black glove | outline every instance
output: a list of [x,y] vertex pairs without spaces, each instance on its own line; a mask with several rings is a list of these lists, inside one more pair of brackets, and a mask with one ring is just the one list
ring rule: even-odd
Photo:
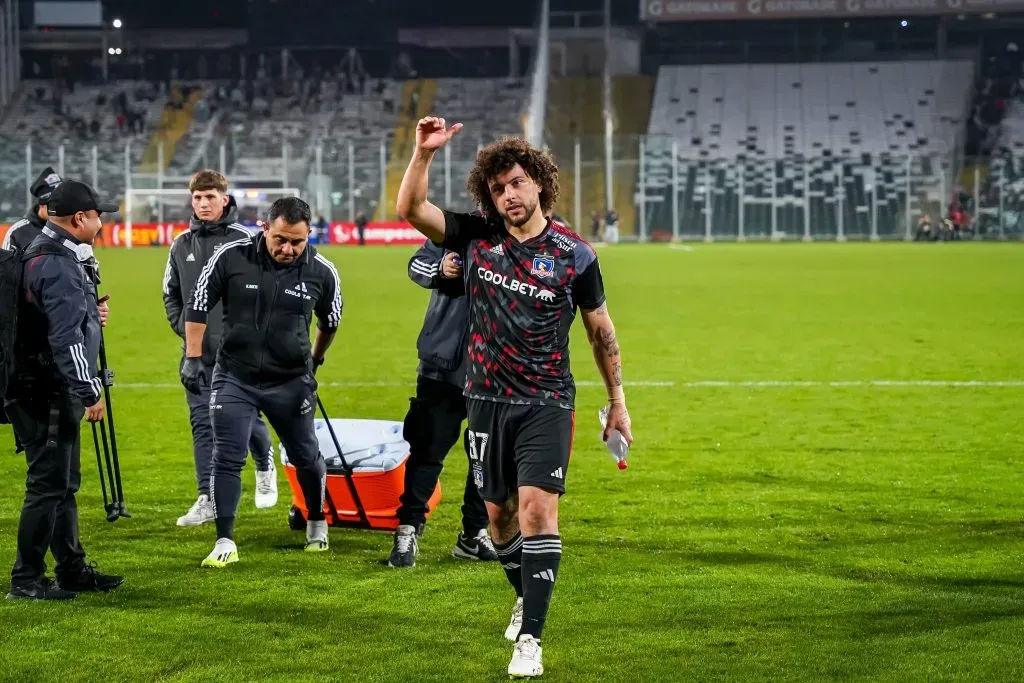
[[315,376],[318,368],[324,364],[325,360],[324,358],[318,359],[314,357],[311,357],[310,362],[310,371],[314,377]]
[[188,392],[197,395],[201,394],[203,387],[208,386],[208,380],[205,367],[200,356],[193,358],[185,358],[180,371],[181,382]]

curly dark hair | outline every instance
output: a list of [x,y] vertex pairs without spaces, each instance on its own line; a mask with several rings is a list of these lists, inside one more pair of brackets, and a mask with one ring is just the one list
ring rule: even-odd
[[552,158],[548,153],[530,146],[525,139],[515,136],[504,136],[478,152],[475,165],[471,172],[467,181],[467,189],[476,204],[488,216],[497,217],[499,214],[491,198],[489,181],[519,164],[528,176],[540,186],[539,205],[542,212],[546,214],[552,209],[559,197],[558,169]]

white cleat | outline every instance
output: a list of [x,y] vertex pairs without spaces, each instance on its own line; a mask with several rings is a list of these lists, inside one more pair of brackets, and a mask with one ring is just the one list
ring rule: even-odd
[[198,526],[215,520],[213,503],[209,496],[204,494],[200,496],[185,515],[178,518],[176,524],[179,527]]
[[523,598],[519,597],[516,601],[513,608],[511,618],[505,632],[505,639],[512,642],[516,642],[520,630],[522,626],[523,618]]
[[328,533],[328,526],[326,521],[307,521],[307,538],[305,548],[305,552],[323,552],[329,550]]
[[256,471],[256,482],[255,505],[257,509],[265,509],[274,507],[278,500],[278,488],[276,476],[276,470],[272,463],[270,468],[267,472]]
[[513,656],[508,667],[508,676],[515,678],[522,678],[537,677],[543,675],[542,650],[539,641],[535,640],[532,635],[522,634],[515,645]]
[[223,568],[230,564],[239,562],[239,558],[236,545],[232,540],[225,538],[221,538],[217,540],[213,551],[202,561],[201,566],[205,568]]

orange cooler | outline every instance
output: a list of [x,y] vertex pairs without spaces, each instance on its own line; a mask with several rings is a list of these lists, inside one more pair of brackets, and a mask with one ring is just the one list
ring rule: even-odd
[[[404,489],[404,475],[410,447],[402,436],[403,423],[380,420],[332,419],[331,424],[340,444],[345,461],[351,468],[351,484],[325,420],[315,419],[315,426],[321,452],[328,463],[324,514],[330,526],[353,527],[393,531],[398,525],[399,499]],[[290,524],[293,529],[304,531],[308,510],[297,480],[295,467],[289,462],[283,443],[280,448],[281,461],[293,495]],[[441,500],[441,488],[439,483],[428,502],[428,517]],[[364,518],[352,492],[353,485],[365,514]]]

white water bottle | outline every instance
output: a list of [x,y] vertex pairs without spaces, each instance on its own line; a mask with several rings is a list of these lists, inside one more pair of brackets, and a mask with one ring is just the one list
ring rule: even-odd
[[[629,447],[624,437],[617,429],[613,429],[610,434],[608,440],[604,442],[620,470],[624,470],[628,467],[627,456]],[[609,409],[607,405],[601,408],[598,415],[602,430],[606,429],[607,423],[607,416]],[[603,439],[603,432],[601,436]]]

